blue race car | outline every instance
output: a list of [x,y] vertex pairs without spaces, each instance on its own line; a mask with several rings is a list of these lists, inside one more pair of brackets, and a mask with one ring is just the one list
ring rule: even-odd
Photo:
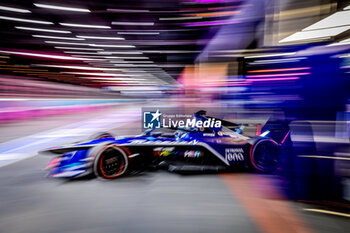
[[[66,146],[50,148],[46,152],[60,155],[50,162],[47,167],[49,177],[79,177],[91,174],[108,179],[113,179],[132,172],[144,170],[148,168],[162,168],[172,172],[184,173],[203,172],[221,172],[232,171],[242,168],[254,169],[263,172],[274,172],[280,165],[285,142],[289,134],[289,130],[274,124],[257,125],[253,135],[249,136],[248,129],[253,127],[248,124],[236,124],[221,119],[222,124],[221,128],[213,127],[204,128],[200,127],[163,128],[145,131],[142,135],[131,137],[116,138],[108,133],[102,133],[95,136],[90,140]],[[206,114],[205,110],[194,113],[195,120],[214,119]]]

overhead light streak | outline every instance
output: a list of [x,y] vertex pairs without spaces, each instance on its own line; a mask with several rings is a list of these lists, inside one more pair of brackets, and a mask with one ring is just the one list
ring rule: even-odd
[[106,60],[104,57],[100,56],[86,55],[71,55],[75,57],[79,57],[84,58],[82,57],[87,58],[97,58],[92,60]]
[[100,55],[98,53],[94,52],[88,52],[74,51],[64,51],[64,53],[73,54],[79,54],[94,55]]
[[163,18],[159,18],[160,21],[173,21],[186,20],[190,20],[201,19],[204,17],[197,16],[193,16],[191,17],[171,17]]
[[209,56],[217,57],[232,58],[241,57],[241,54],[214,54]]
[[49,67],[54,68],[71,69],[84,70],[101,71],[122,71],[122,69],[112,68],[106,68],[94,67],[80,66],[76,66],[58,65],[53,65],[39,64],[35,64],[32,66]]
[[31,66],[25,65],[0,65],[0,67],[7,67],[22,68],[28,68]]
[[257,55],[249,56],[243,57],[247,59],[256,58],[272,57],[285,56],[294,55],[297,53],[293,52],[288,52],[290,53],[281,53],[269,54],[265,54]]
[[230,16],[241,13],[241,11],[225,11],[223,12],[217,12],[203,13],[191,14],[191,16],[204,17],[217,17],[226,16]]
[[107,62],[109,61],[106,60],[102,60],[104,61],[88,61],[88,64],[92,66],[105,67],[115,67],[111,64]]
[[0,10],[15,12],[22,13],[31,13],[31,11],[24,9],[10,7],[4,6],[0,6]]
[[252,79],[246,80],[249,82],[258,82],[273,81],[288,81],[297,80],[301,78],[299,77],[289,77],[285,78],[266,78],[256,79]]
[[107,11],[111,12],[126,13],[149,13],[150,11],[151,10],[141,9],[143,10],[137,9],[119,9],[107,8]]
[[129,63],[133,64],[137,64],[141,63],[142,64],[146,63],[150,64],[151,63],[155,63],[152,61],[148,61],[150,60],[144,61],[121,61],[123,60],[117,61],[112,61],[114,60],[108,62],[113,63],[124,63],[129,64]]
[[248,71],[248,73],[260,73],[277,72],[293,71],[306,70],[311,69],[311,67],[299,67],[297,68],[289,68],[273,69],[268,69],[260,70]]
[[288,73],[278,74],[274,74],[258,75],[247,75],[246,78],[261,78],[278,77],[294,76],[298,76],[309,75],[312,73],[308,72],[305,72],[301,73]]
[[28,72],[38,72],[36,71],[43,72],[47,71],[49,70],[34,69],[17,68],[14,67],[10,68],[6,68],[0,67],[0,69],[5,70],[13,70],[15,72],[23,71]]
[[161,33],[159,32],[117,32],[117,34],[124,35],[158,35]]
[[190,53],[200,53],[201,51],[197,50],[199,51],[183,50],[144,50],[141,52],[146,53],[151,53],[168,54],[173,54]]
[[158,72],[154,71],[141,70],[129,69],[123,69],[123,72],[126,73],[153,73],[151,74],[156,73],[160,73],[163,71],[156,71]]
[[237,2],[237,0],[193,0],[189,1],[183,1],[184,4],[194,5],[196,4],[200,5],[213,4],[224,3],[222,2],[228,3]]
[[219,53],[251,53],[255,52],[272,51],[277,49],[268,48],[268,49],[261,48],[259,49],[241,49],[225,50],[216,50],[212,52]]
[[132,67],[128,67],[123,70],[123,73],[142,73],[143,75],[152,74],[164,74],[165,72],[161,70],[154,70],[157,68],[142,68]]
[[150,59],[147,57],[125,57],[111,56],[104,56],[104,58],[111,59]]
[[109,26],[98,25],[84,24],[80,24],[64,23],[59,23],[60,25],[70,27],[74,27],[89,28],[104,29],[111,29],[111,27]]
[[93,48],[85,48],[69,47],[58,47],[60,46],[54,48],[59,49],[67,50],[65,49],[70,50],[78,50],[93,51],[103,51],[103,49]]
[[[92,81],[102,83],[108,83],[108,84],[108,85],[112,85],[113,83],[114,83],[123,84],[121,83],[129,84],[130,82],[130,85],[139,84],[142,82],[135,80],[130,80],[124,79],[122,80],[90,80]],[[110,84],[109,83],[112,83],[112,84]]]
[[[199,12],[203,11],[203,8],[193,8],[174,10],[158,10],[138,9],[126,9],[112,8],[108,8],[107,11],[121,13],[142,13],[161,14],[177,14],[195,12]],[[238,6],[233,6],[213,7],[209,7],[205,9],[212,10],[223,10],[235,8],[242,7],[252,6],[252,4],[242,4]]]
[[57,44],[70,45],[86,46],[90,46],[92,44],[84,43],[77,43],[71,42],[55,41],[45,41],[45,43],[53,44]]
[[133,45],[121,45],[105,44],[90,44],[90,46],[95,47],[101,47],[116,48],[135,48],[135,46]]
[[10,17],[4,16],[0,16],[0,19],[12,21],[23,22],[28,23],[43,24],[50,25],[54,24],[52,22],[37,20],[33,20],[20,18]]
[[125,51],[127,52],[123,51],[101,51],[103,52],[98,52],[98,54],[110,55],[115,54],[129,54],[133,55],[134,53],[134,55],[137,54],[143,54],[142,52],[136,51]]
[[[131,85],[139,84],[143,84],[147,82],[145,82],[141,80],[133,80],[127,79],[123,79],[121,80],[95,80],[102,83],[108,83],[110,85],[109,83],[127,83]],[[148,82],[146,83],[148,84]]]
[[55,75],[59,74],[58,72],[54,72],[42,71],[32,71],[29,70],[25,71],[15,71],[13,72],[22,73],[28,73],[28,72],[32,74],[57,74]]
[[116,29],[116,31],[123,32],[161,32],[183,32],[194,31],[198,31],[202,29],[190,28],[185,28],[167,29],[154,29],[148,28],[150,29]]
[[75,36],[79,38],[89,39],[104,40],[125,40],[124,38],[120,37],[109,37],[93,36],[81,36],[77,35],[79,36]]
[[114,25],[118,25],[133,26],[153,26],[154,24],[154,22],[113,22],[110,24]]
[[188,23],[184,23],[181,25],[189,27],[206,26],[215,26],[231,24],[241,23],[242,21],[243,20],[235,19],[230,19],[228,20],[207,21],[199,22]]
[[158,65],[154,64],[131,64],[133,63],[128,64],[124,63],[119,63],[121,64],[114,64],[114,66],[119,67],[158,67]]
[[15,26],[16,29],[25,30],[37,31],[44,32],[56,33],[67,34],[71,33],[70,31],[62,30],[57,30],[47,29],[37,28],[27,27]]
[[285,63],[294,62],[299,62],[301,60],[307,59],[307,57],[298,57],[294,58],[279,59],[267,60],[260,60],[249,63],[249,64],[253,65],[266,64]]
[[35,6],[41,8],[52,9],[57,10],[70,11],[79,12],[83,12],[87,13],[92,12],[88,9],[72,7],[60,6],[44,4],[34,3]]
[[0,53],[10,54],[19,55],[29,56],[36,57],[49,58],[53,59],[66,60],[87,60],[85,59],[79,58],[68,56],[55,55],[51,55],[36,53],[22,52],[8,51],[4,50],[0,50]]
[[129,63],[131,64],[119,63],[113,63],[114,65],[118,67],[118,66],[121,67],[155,67],[172,68],[183,67],[186,65],[184,64],[133,64],[133,62]]
[[132,75],[122,74],[106,73],[97,73],[81,72],[62,72],[60,73],[69,74],[81,75],[96,76],[104,76],[108,77],[121,76],[142,76],[140,75]]
[[[133,46],[137,45],[144,46],[148,45],[159,46],[181,45],[195,45],[208,43],[209,40],[208,39],[196,40],[192,39],[194,40],[169,40],[164,39],[160,40],[128,40],[128,43],[133,45]],[[109,46],[107,45],[109,47],[119,46],[117,45],[113,44]],[[103,46],[103,44],[96,44],[99,46]],[[123,45],[123,44],[124,43],[120,44]]]
[[[118,78],[114,77],[80,77],[78,78],[89,79],[104,80],[110,80],[108,81],[117,80],[137,80],[139,81],[146,80],[148,79],[140,78],[121,78],[123,77]],[[129,77],[133,75],[128,76],[130,75],[128,75],[124,77]]]
[[77,40],[81,41],[82,40],[86,40],[82,38],[66,37],[60,37],[54,36],[38,35],[31,35],[34,37],[39,38],[52,39],[67,40]]

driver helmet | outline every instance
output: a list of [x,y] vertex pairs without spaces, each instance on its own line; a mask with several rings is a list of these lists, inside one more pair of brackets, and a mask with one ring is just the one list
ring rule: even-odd
[[175,134],[176,141],[177,140],[179,140],[184,138],[187,134],[187,132],[186,131],[182,129],[177,129],[179,130],[176,130],[174,134]]

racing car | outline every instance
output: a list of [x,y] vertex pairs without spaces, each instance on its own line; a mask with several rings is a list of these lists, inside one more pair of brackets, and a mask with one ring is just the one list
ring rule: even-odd
[[[284,145],[289,135],[289,130],[278,125],[269,123],[256,125],[256,132],[250,136],[248,132],[252,126],[248,124],[239,124],[221,119],[222,125],[218,127],[176,127],[153,129],[147,130],[140,135],[132,137],[115,137],[109,133],[100,133],[84,141],[69,145],[50,148],[43,152],[58,155],[47,165],[48,177],[62,177],[69,178],[80,177],[91,174],[106,179],[113,179],[137,171],[144,170],[148,168],[156,169],[161,168],[173,172],[183,173],[190,172],[230,172],[241,168],[246,169],[252,169],[266,173],[271,173],[278,169],[282,158]],[[194,120],[201,121],[215,118],[207,116],[205,111],[199,111],[193,114]]]

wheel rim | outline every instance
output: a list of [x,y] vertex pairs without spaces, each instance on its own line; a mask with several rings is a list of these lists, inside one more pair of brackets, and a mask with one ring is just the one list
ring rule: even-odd
[[275,170],[279,165],[280,164],[281,154],[281,150],[279,146],[274,140],[270,139],[264,139],[259,141],[252,147],[251,156],[251,161],[254,167],[259,170],[262,171],[266,172]]
[[126,169],[127,163],[124,153],[118,150],[120,148],[111,147],[109,147],[103,151],[100,156],[98,165],[100,175],[105,178],[114,178],[123,174]]

